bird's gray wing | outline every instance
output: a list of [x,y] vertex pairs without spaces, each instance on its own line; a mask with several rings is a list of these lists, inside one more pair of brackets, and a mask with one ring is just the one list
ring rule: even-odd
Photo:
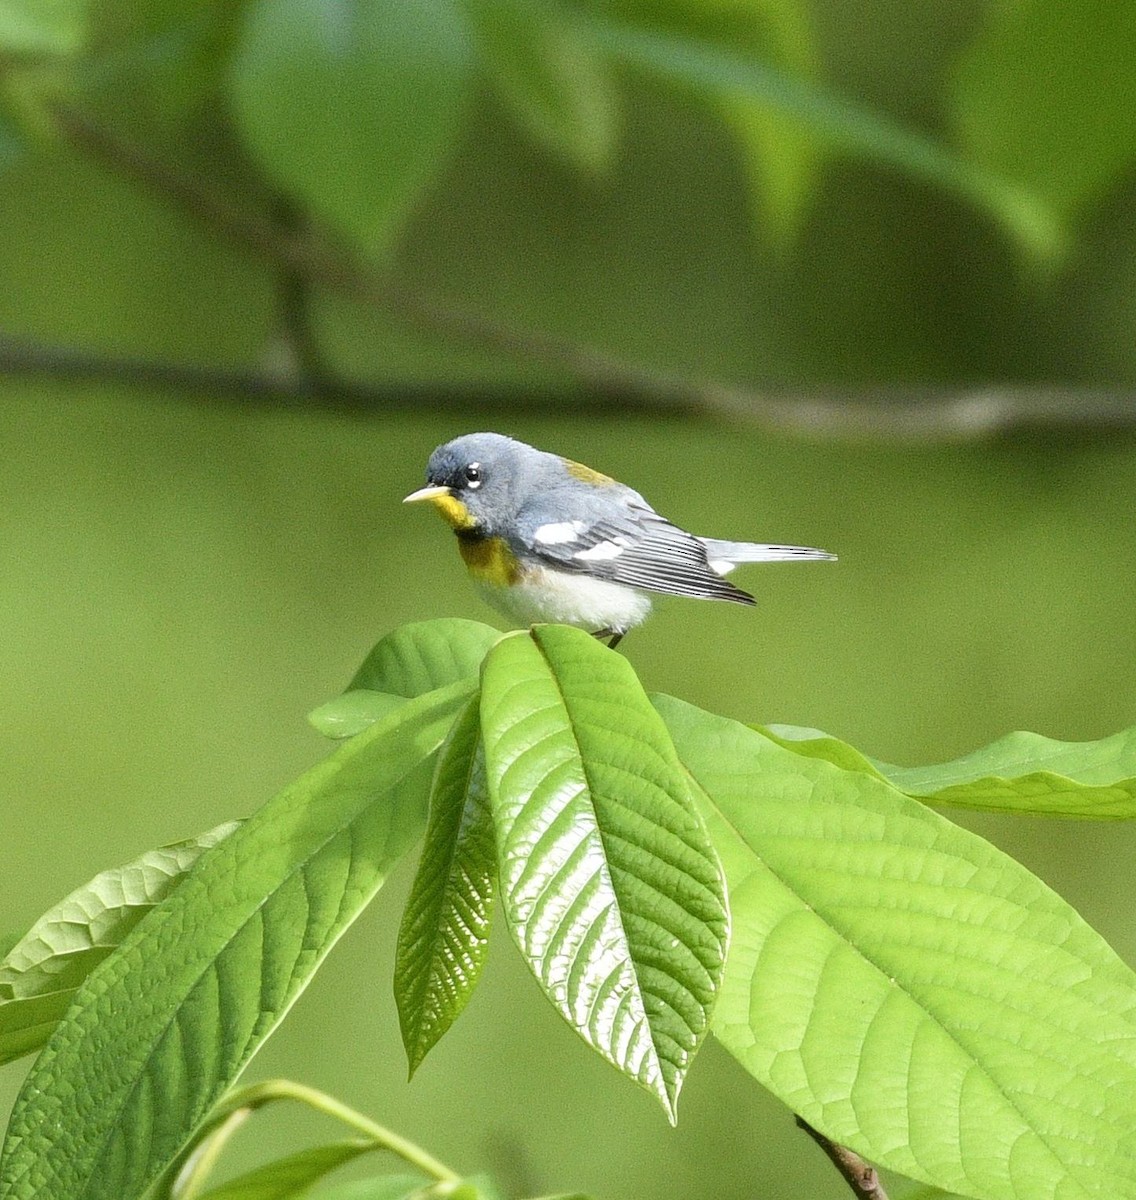
[[524,523],[525,552],[552,567],[658,593],[754,604],[753,598],[721,577],[709,566],[706,548],[700,540],[667,521],[645,505],[624,504],[616,515],[607,510],[604,515],[582,514],[575,519],[561,519],[564,509],[559,507],[557,519],[540,519],[539,513]]

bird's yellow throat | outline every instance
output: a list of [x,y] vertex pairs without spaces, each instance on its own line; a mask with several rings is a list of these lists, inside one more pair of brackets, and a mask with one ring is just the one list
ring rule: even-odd
[[521,573],[520,564],[504,540],[497,537],[481,538],[459,535],[459,550],[470,574],[476,581],[498,587],[511,586],[519,580]]
[[430,501],[442,517],[458,534],[459,550],[471,576],[479,582],[499,587],[509,586],[517,582],[521,573],[519,563],[505,541],[497,537],[479,537],[472,534],[477,525],[466,505],[448,492],[440,490],[435,494],[421,497]]

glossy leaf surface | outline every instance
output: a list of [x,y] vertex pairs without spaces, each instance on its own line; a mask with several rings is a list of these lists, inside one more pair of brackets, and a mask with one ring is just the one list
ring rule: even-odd
[[394,985],[402,1035],[411,1074],[464,1008],[481,973],[489,943],[489,931],[497,868],[494,829],[486,791],[478,705],[475,699],[457,720],[439,755],[431,793],[429,818],[418,869],[407,901],[398,937]]
[[483,623],[457,618],[441,618],[436,620],[405,624],[383,637],[368,655],[349,685],[349,689],[362,689],[408,697],[413,697],[463,679],[477,679],[485,654],[502,635],[499,631]]
[[269,802],[199,862],[192,875],[91,974],[29,1074],[15,1105],[0,1165],[0,1197],[11,1200],[134,1200],[169,1163],[291,1006],[331,947],[368,901],[424,826],[431,759],[473,686],[459,683],[409,702],[334,753]]
[[239,828],[236,822],[223,825],[198,837],[150,851],[126,865],[100,873],[42,916],[23,938],[16,939],[0,966],[0,1063],[11,1061],[42,1046],[66,1011],[79,985],[155,905],[170,895],[202,853]]
[[489,790],[497,831],[502,900],[509,925],[535,976],[560,1013],[595,1049],[660,1099],[672,1119],[683,1078],[703,1037],[718,988],[729,928],[721,872],[668,735],[626,660],[578,629],[539,625],[529,634],[509,636],[493,647],[483,670],[482,721]]
[[707,795],[707,819],[728,874],[735,933],[713,1030],[754,1076],[823,1133],[881,1165],[952,1191],[993,1200],[1101,1198],[1136,1194],[1136,976],[1072,908],[1012,858],[870,775],[790,753],[753,730],[667,697],[656,697],[681,758]]
[[1130,819],[1136,816],[1136,729],[1126,730],[1095,742],[1064,742],[1027,732],[1015,732],[956,760],[923,767],[902,767],[871,759],[847,744],[817,730],[777,725],[760,730],[791,751],[829,761],[848,770],[867,772],[916,799],[983,810],[1101,819]]
[[320,733],[329,738],[336,740],[354,736],[406,702],[407,697],[362,689],[352,689],[314,709],[308,716],[309,723]]

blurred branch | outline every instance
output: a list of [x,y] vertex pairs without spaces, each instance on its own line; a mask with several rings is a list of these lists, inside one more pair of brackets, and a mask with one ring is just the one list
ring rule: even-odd
[[876,1170],[855,1152],[830,1140],[798,1115],[795,1123],[813,1139],[835,1166],[859,1200],[889,1200]]
[[[290,282],[291,323],[287,331],[292,352],[306,354],[295,364],[306,378],[295,380],[266,373],[219,372],[209,368],[112,359],[59,348],[0,341],[0,371],[178,388],[258,401],[312,401],[358,409],[430,402],[463,407],[474,401],[531,408],[546,407],[550,398],[582,410],[619,403],[646,416],[693,416],[830,438],[926,442],[966,441],[1016,429],[1136,429],[1136,394],[1113,390],[994,385],[959,391],[865,388],[829,394],[767,393],[656,369],[547,332],[522,328],[463,306],[415,292],[355,260],[348,252],[294,223],[283,223],[236,203],[199,178],[183,173],[73,109],[61,108],[54,114],[61,130],[77,148],[111,170],[183,209],[200,223],[258,255]],[[415,385],[368,385],[327,380],[324,370],[304,370],[318,363],[305,313],[295,306],[297,286],[305,309],[310,288],[326,288],[429,332],[454,337],[530,365],[535,363],[567,373],[575,383],[553,396],[542,384],[539,397],[493,386]]]
[[362,414],[377,410],[420,411],[423,405],[460,411],[479,403],[504,411],[534,413],[554,405],[562,412],[595,413],[622,404],[630,415],[708,417],[757,427],[834,439],[929,443],[959,442],[1020,429],[1136,430],[1136,395],[1120,392],[1048,389],[992,388],[952,394],[928,392],[917,400],[910,389],[869,389],[826,396],[758,394],[709,384],[688,388],[640,389],[611,380],[604,386],[521,385],[409,381],[367,383],[310,375],[305,372],[232,369],[130,358],[0,335],[0,376],[47,379],[70,383],[177,391],[221,402],[323,408]]

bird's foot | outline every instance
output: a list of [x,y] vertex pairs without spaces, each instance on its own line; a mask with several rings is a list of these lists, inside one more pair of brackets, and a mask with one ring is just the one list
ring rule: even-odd
[[608,639],[608,648],[614,649],[619,643],[625,635],[624,631],[620,631],[607,627],[593,632],[593,636],[599,640]]

